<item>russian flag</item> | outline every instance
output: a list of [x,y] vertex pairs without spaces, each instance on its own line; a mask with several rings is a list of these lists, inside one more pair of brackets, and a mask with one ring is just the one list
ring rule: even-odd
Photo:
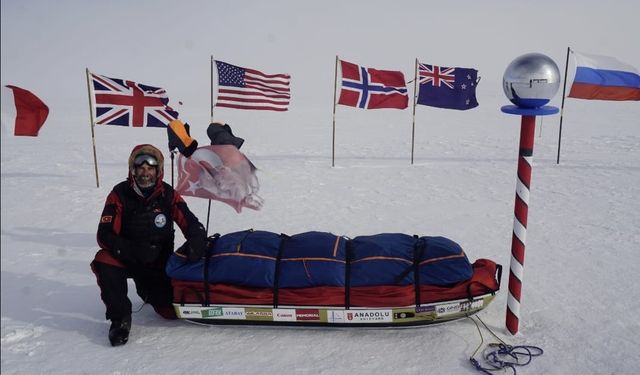
[[577,66],[575,78],[568,97],[583,99],[606,100],[616,101],[635,100],[640,100],[640,76],[635,68],[612,57],[586,54],[573,53],[575,57]]

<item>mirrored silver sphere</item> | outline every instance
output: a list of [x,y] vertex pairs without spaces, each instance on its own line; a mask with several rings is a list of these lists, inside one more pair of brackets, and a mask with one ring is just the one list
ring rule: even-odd
[[506,69],[503,78],[503,89],[508,99],[514,104],[520,107],[527,108],[535,108],[540,107],[548,103],[558,91],[560,84],[560,72],[555,62],[546,55],[538,53],[529,53],[518,57],[511,62]]

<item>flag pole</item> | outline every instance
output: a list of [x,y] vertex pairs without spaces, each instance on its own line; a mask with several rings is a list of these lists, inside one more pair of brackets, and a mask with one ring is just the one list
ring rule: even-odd
[[415,132],[415,116],[416,106],[417,94],[416,96],[417,90],[417,76],[418,64],[418,60],[416,57],[415,61],[414,76],[414,89],[413,112],[413,120],[412,129],[411,152],[411,165],[413,165],[414,161],[414,154]]
[[210,65],[211,63],[210,70],[210,74],[211,78],[210,83],[210,122],[213,122],[213,79],[214,59],[212,54],[211,56],[211,60]]
[[558,138],[557,159],[557,164],[559,164],[560,156],[561,139],[563,119],[563,114],[565,99],[565,94],[567,81],[568,61],[569,61],[570,47],[567,48],[567,53],[565,67],[564,83],[563,90],[562,100],[560,113],[559,134]]
[[[213,55],[211,55],[210,66],[210,122],[213,122],[213,70],[214,60]],[[207,214],[206,229],[207,237],[208,235],[209,223],[211,208],[211,199],[209,199],[208,204]]]
[[336,105],[336,101],[337,79],[337,71],[338,63],[339,59],[337,54],[336,57],[334,75],[334,85],[333,108],[333,122],[332,145],[332,167],[336,166],[335,165],[335,136],[336,130],[335,123]]
[[93,153],[94,165],[96,180],[96,187],[99,188],[99,180],[97,162],[97,157],[95,141],[94,123],[93,110],[90,80],[89,77],[89,70],[87,67],[86,69],[87,87],[88,91],[88,95],[90,111],[90,121],[91,133],[93,149]]
[[543,120],[544,117],[541,116],[540,119],[540,128],[538,137],[540,138],[542,136],[542,132]]
[[174,188],[174,163],[175,155],[173,151],[174,150],[169,150],[171,161],[171,187]]

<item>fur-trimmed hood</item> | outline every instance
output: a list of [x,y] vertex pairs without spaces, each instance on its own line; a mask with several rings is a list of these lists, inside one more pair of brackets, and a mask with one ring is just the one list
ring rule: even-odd
[[141,144],[134,147],[129,157],[128,162],[129,169],[128,176],[129,181],[132,182],[134,181],[134,172],[135,168],[133,164],[136,157],[143,154],[152,156],[156,158],[158,162],[157,173],[157,177],[156,186],[160,186],[162,184],[164,172],[164,159],[163,155],[160,150],[152,145],[148,144]]

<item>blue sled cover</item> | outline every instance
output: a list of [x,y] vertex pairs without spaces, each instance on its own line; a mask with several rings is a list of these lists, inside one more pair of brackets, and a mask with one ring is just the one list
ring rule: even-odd
[[306,288],[324,286],[346,287],[394,285],[401,286],[414,284],[440,286],[444,287],[468,280],[473,276],[473,269],[465,253],[457,243],[444,237],[421,237],[398,233],[388,233],[356,237],[352,239],[325,232],[307,232],[289,236],[265,231],[248,230],[210,237],[206,256],[196,262],[188,262],[184,255],[175,252],[170,258],[166,268],[167,275],[173,279],[188,281],[207,281],[212,284],[225,284],[256,288]]

